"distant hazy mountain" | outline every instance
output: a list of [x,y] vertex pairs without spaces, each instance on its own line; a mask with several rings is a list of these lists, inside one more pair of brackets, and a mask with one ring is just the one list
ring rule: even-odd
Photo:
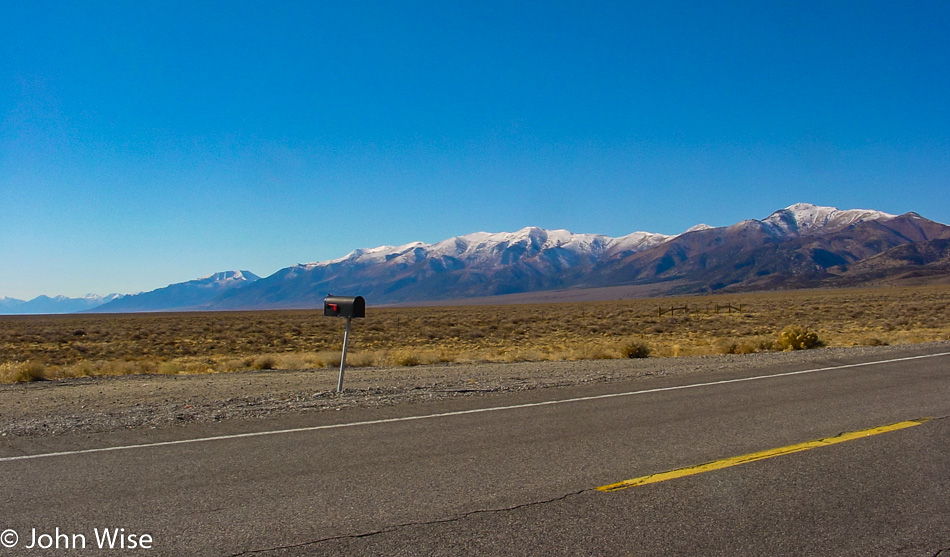
[[217,273],[207,277],[171,285],[151,291],[127,296],[88,310],[98,313],[175,311],[188,310],[205,305],[223,293],[243,288],[261,278],[248,271],[228,271]]
[[16,308],[21,306],[26,302],[20,299],[4,297],[0,297],[0,314],[6,314],[15,313]]
[[678,293],[814,286],[847,273],[848,266],[900,245],[950,237],[950,227],[923,218],[914,213],[898,216],[871,210],[845,210],[798,203],[760,220],[748,220],[722,228],[698,225],[677,237],[641,232],[618,238],[528,227],[513,233],[475,233],[432,244],[417,243],[357,250],[340,259],[289,267],[240,290],[225,293],[207,305],[207,309],[290,308],[319,307],[325,294],[362,295],[375,304],[463,298],[569,288],[586,288],[636,284],[662,284],[661,292]]
[[63,296],[50,297],[43,295],[28,301],[17,300],[10,298],[0,298],[0,314],[55,314],[72,313],[87,310],[115,300],[121,298],[121,294],[111,294],[107,296],[99,296],[91,294],[81,298],[70,298]]

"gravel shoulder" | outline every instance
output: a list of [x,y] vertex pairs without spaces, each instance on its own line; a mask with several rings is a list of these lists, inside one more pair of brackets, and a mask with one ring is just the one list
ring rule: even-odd
[[335,393],[339,369],[244,372],[204,375],[146,375],[73,379],[0,386],[0,436],[11,438],[52,436],[77,432],[97,433],[138,428],[150,428],[333,410],[348,407],[374,407],[405,404],[421,404],[453,397],[469,397],[597,383],[635,380],[647,382],[654,377],[697,375],[714,371],[784,367],[804,369],[841,362],[897,358],[930,352],[950,351],[950,342],[878,347],[833,348],[796,352],[630,360],[597,360],[558,362],[480,363],[387,368],[347,368],[343,394]]

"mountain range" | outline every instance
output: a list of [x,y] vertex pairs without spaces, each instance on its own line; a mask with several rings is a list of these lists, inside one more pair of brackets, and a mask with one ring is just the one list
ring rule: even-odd
[[[581,291],[594,298],[601,289],[615,297],[619,286],[636,296],[863,285],[868,284],[950,282],[950,227],[911,213],[896,215],[870,210],[844,210],[801,203],[777,211],[762,220],[749,219],[723,228],[698,225],[677,236],[638,231],[619,238],[529,227],[512,233],[474,233],[431,244],[419,243],[356,250],[336,260],[290,266],[262,279],[246,271],[230,271],[144,293],[117,298],[81,311],[112,312],[279,309],[321,307],[325,295],[363,295],[371,305],[415,303],[504,296],[507,301],[533,293],[554,291],[547,299],[569,298]],[[5,312],[5,300],[0,298],[0,312]]]
[[123,297],[121,294],[112,294],[104,296],[90,294],[80,298],[70,298],[63,296],[50,297],[45,295],[39,296],[28,301],[4,297],[0,297],[0,314],[47,314],[74,313],[89,310]]

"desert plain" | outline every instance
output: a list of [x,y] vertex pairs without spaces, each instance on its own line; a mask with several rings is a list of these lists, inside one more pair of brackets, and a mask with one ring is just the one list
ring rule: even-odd
[[[344,392],[336,393],[344,322],[313,310],[0,317],[0,434],[6,444],[69,431],[99,432],[260,418],[291,412],[327,411],[354,406],[384,407],[468,396],[492,396],[507,392],[678,374],[701,374],[706,370],[752,366],[767,362],[797,367],[846,361],[853,356],[903,357],[924,342],[950,346],[950,286],[800,291],[567,303],[427,307],[369,308],[365,319],[354,320]],[[795,350],[781,344],[782,332],[791,329],[809,332],[817,341],[814,350]]]

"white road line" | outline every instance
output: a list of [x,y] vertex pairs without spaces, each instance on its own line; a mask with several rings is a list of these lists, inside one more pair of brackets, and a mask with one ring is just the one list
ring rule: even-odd
[[720,385],[822,372],[937,357],[948,356],[950,352],[859,363],[750,377],[618,393],[580,397],[568,399],[495,407],[395,418],[277,430],[148,443],[129,445],[6,457],[0,457],[0,462],[8,462],[46,458],[177,445],[295,433],[404,422],[537,407],[614,398]]

